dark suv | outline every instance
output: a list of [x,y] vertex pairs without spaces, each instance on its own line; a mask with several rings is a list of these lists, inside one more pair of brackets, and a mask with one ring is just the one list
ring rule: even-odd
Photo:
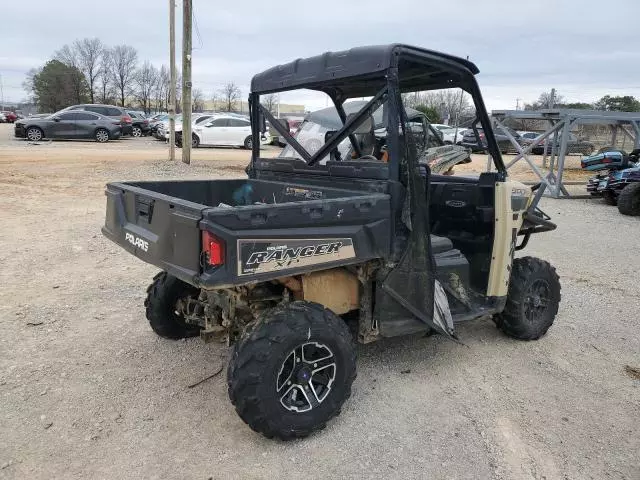
[[133,125],[131,116],[123,108],[111,105],[97,104],[81,104],[67,107],[60,111],[77,110],[84,110],[100,114],[111,118],[115,120],[119,120],[121,125],[122,136],[131,135],[133,130]]

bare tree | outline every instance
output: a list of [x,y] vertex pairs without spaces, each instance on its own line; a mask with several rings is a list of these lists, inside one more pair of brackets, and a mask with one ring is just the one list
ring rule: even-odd
[[197,88],[192,90],[192,99],[193,111],[198,112],[202,112],[205,107],[204,95],[201,89]]
[[137,71],[135,77],[135,95],[145,113],[150,113],[151,109],[151,103],[153,92],[158,81],[158,71],[147,59]]
[[166,65],[162,65],[158,72],[158,76],[155,89],[154,91],[155,107],[157,111],[165,111],[168,107],[166,108],[168,101],[170,82],[170,75],[169,70]]
[[[61,49],[55,52],[54,58],[62,63],[79,71],[81,71],[80,60],[77,50],[72,46],[68,45],[64,45]],[[69,79],[75,101],[79,103],[81,98],[86,94],[86,85],[85,80],[82,76],[74,75]]]
[[113,81],[118,91],[120,98],[121,106],[125,106],[126,96],[132,91],[135,79],[137,59],[137,51],[132,47],[128,45],[119,45],[114,47],[112,51],[113,71]]
[[112,103],[114,95],[114,91],[112,79],[112,59],[111,50],[107,48],[104,48],[101,56],[98,70],[97,81],[98,99],[100,103]]
[[77,56],[79,67],[85,76],[89,87],[90,101],[94,104],[94,95],[97,77],[99,76],[101,59],[103,52],[105,48],[100,39],[96,38],[90,39],[86,38],[74,41],[73,47]]
[[233,82],[228,82],[219,92],[221,97],[222,105],[221,110],[229,112],[236,110],[236,103],[240,98],[241,92],[238,86]]
[[452,122],[458,118],[471,116],[475,112],[468,95],[461,89],[444,89],[433,91],[411,93],[403,95],[403,101],[405,105],[414,108],[420,106],[424,106],[436,110],[442,118],[450,118]]
[[271,114],[275,115],[277,112],[277,107],[279,103],[279,95],[275,94],[269,94],[263,97],[262,102],[264,106]]

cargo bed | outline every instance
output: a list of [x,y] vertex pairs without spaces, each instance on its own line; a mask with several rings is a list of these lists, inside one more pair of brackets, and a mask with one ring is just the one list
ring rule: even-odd
[[[157,266],[193,285],[210,288],[271,279],[304,271],[348,264],[384,256],[389,252],[391,235],[389,194],[262,180],[220,180],[120,182],[107,184],[107,213],[103,233],[110,239],[141,259]],[[203,254],[203,234],[204,230],[220,241],[223,256],[221,265],[209,265]]]

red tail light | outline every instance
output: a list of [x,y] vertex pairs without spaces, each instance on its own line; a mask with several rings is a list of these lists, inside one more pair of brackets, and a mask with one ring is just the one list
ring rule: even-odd
[[126,115],[124,115],[123,117],[122,115],[121,121],[125,123],[132,123],[132,118],[130,116]]
[[213,266],[224,265],[224,241],[207,231],[202,231],[202,248],[204,255],[206,264]]

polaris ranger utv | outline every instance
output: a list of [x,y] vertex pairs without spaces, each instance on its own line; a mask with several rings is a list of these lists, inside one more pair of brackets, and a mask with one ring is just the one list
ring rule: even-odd
[[[351,330],[360,343],[419,332],[435,332],[456,341],[455,323],[490,316],[506,335],[526,341],[543,337],[555,319],[560,299],[560,282],[552,265],[533,257],[514,258],[514,252],[525,247],[531,235],[556,228],[536,206],[543,192],[509,180],[475,77],[479,69],[467,60],[412,46],[397,44],[357,48],[293,61],[253,76],[249,100],[253,144],[247,179],[196,181],[141,181],[108,184],[106,219],[103,234],[129,252],[162,270],[147,289],[146,315],[154,332],[171,340],[194,336],[234,343],[227,374],[229,396],[240,417],[254,430],[267,436],[288,439],[307,436],[338,414],[350,393],[357,369]],[[408,121],[401,93],[460,87],[471,95],[488,146],[496,171],[469,177],[431,174],[428,164],[418,160],[429,146],[430,128]],[[310,155],[259,101],[263,95],[303,88],[328,95],[340,116],[342,128],[326,132],[324,145]],[[261,158],[259,138],[267,120],[296,152],[289,158]],[[373,113],[382,107],[387,131],[382,139],[375,137]],[[356,113],[346,115],[343,103],[350,98],[370,98]],[[347,138],[351,146],[347,153],[337,147]]]

